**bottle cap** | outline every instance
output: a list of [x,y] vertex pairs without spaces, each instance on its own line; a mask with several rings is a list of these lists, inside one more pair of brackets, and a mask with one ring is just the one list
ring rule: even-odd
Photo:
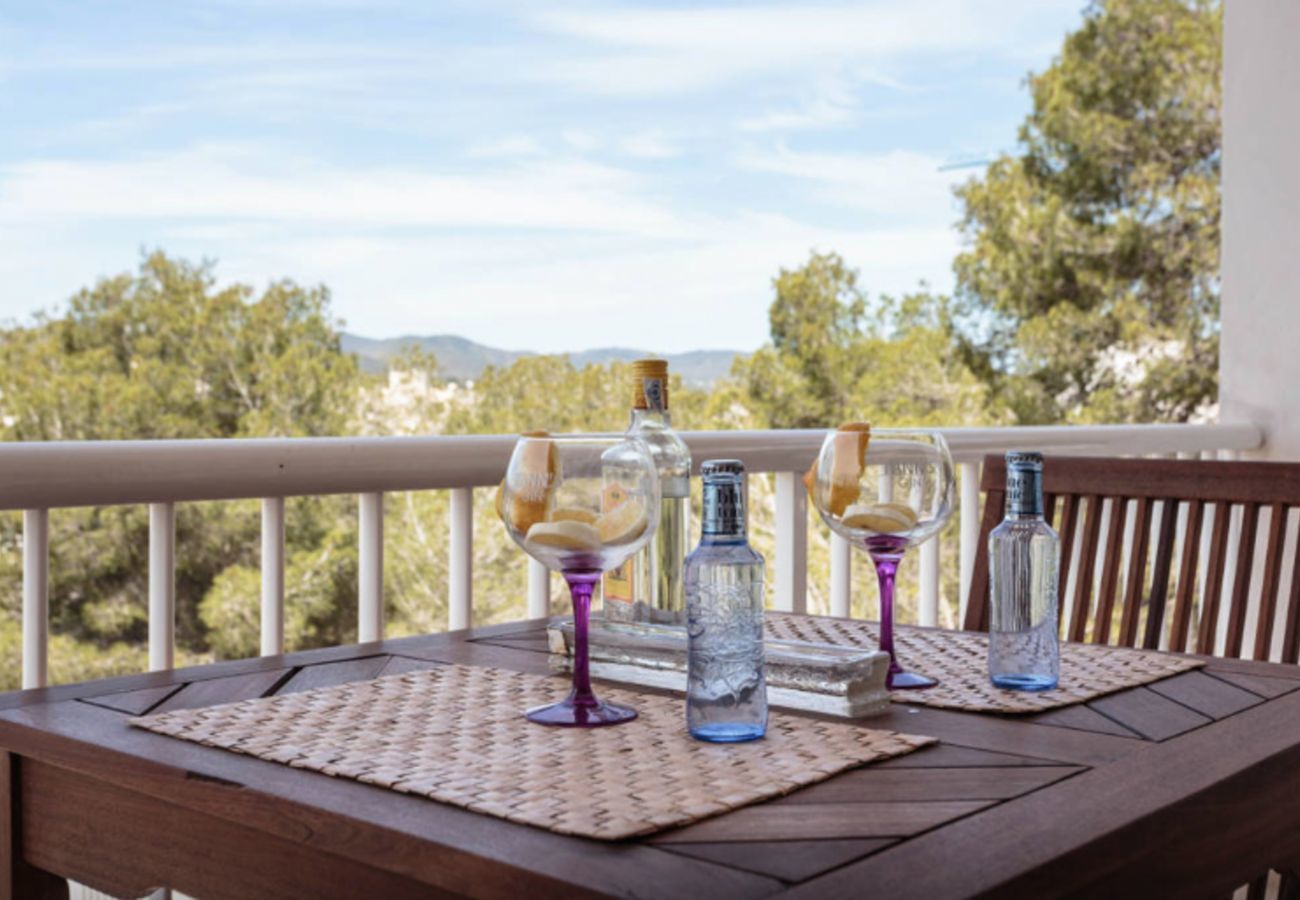
[[668,364],[666,360],[653,358],[635,360],[632,364],[633,390],[633,409],[665,411],[668,409]]
[[1036,451],[1010,451],[1005,454],[1005,461],[1008,468],[1031,469],[1041,470],[1043,464],[1043,454]]
[[720,459],[716,460],[706,460],[701,465],[701,476],[705,478],[716,475],[731,475],[740,476],[744,474],[745,470],[743,462],[735,459]]

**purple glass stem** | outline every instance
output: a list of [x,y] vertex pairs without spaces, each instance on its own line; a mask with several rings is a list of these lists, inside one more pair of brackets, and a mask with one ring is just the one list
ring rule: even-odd
[[871,557],[875,565],[879,585],[881,626],[880,649],[890,655],[889,675],[893,676],[903,671],[895,655],[893,628],[893,613],[895,578],[901,555],[872,552]]
[[574,620],[573,687],[569,700],[573,705],[595,707],[598,703],[591,686],[588,647],[588,637],[591,599],[594,586],[601,576],[600,571],[564,571],[563,575],[570,589]]
[[596,697],[591,687],[589,653],[589,624],[591,599],[594,586],[601,576],[600,570],[568,570],[562,573],[569,586],[574,614],[574,640],[572,688],[567,698],[559,702],[532,708],[525,711],[526,718],[534,723],[549,726],[586,728],[613,725],[634,720],[637,715],[635,709],[602,701]]
[[913,690],[933,687],[937,683],[933,678],[904,670],[895,652],[893,623],[895,578],[898,565],[902,557],[902,551],[896,544],[886,548],[880,548],[869,551],[877,570],[881,603],[881,624],[880,649],[889,654],[890,662],[886,679],[886,687],[891,690]]

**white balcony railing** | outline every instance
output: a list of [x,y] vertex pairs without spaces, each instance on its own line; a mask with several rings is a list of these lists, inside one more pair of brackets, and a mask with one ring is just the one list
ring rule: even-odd
[[[261,654],[278,654],[284,649],[284,500],[292,495],[355,494],[359,496],[359,641],[383,637],[383,493],[393,491],[450,489],[449,629],[465,628],[472,622],[473,489],[498,483],[515,442],[514,436],[438,436],[418,438],[347,438],[185,441],[31,443],[0,445],[0,509],[23,510],[23,687],[47,684],[48,608],[48,509],[59,507],[149,504],[149,667],[171,668],[174,656],[175,503],[184,501],[262,499]],[[1262,446],[1264,433],[1253,425],[1144,425],[1132,426],[965,428],[943,429],[959,468],[961,597],[964,604],[978,536],[979,464],[984,455],[1015,448],[1074,454],[1125,455],[1228,455]],[[684,435],[696,461],[727,456],[742,459],[751,473],[776,473],[776,547],[772,598],[775,609],[805,610],[807,574],[807,501],[799,479],[821,444],[823,431],[696,432]],[[940,549],[937,537],[920,547],[919,622],[937,623]],[[850,561],[848,544],[832,539],[830,609],[833,615],[850,614]],[[535,618],[549,613],[549,576],[539,564],[529,563],[528,615]]]

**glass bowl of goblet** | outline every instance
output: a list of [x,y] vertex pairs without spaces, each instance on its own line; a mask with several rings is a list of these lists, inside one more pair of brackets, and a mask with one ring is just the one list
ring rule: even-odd
[[547,725],[587,727],[616,724],[636,717],[633,709],[599,700],[591,688],[588,657],[588,629],[592,592],[604,572],[614,568],[645,546],[658,526],[661,486],[649,448],[638,438],[598,436],[554,436],[539,434],[519,438],[497,497],[498,511],[511,538],[530,556],[563,576],[570,589],[574,620],[573,688],[566,700],[525,711],[528,720]]
[[907,550],[935,536],[952,514],[954,481],[953,464],[945,438],[934,430],[872,429],[864,425],[847,425],[827,435],[816,461],[810,488],[814,505],[832,531],[872,559],[876,569],[880,593],[880,648],[891,656],[887,686],[891,689],[921,689],[935,686],[935,679],[903,669],[894,646],[894,592],[897,567]]

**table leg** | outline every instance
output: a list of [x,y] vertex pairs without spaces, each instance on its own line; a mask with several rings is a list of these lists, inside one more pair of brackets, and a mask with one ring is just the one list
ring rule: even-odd
[[5,751],[0,751],[0,900],[68,900],[68,885],[66,880],[29,865],[23,859],[21,841],[21,810],[18,780],[19,758]]

